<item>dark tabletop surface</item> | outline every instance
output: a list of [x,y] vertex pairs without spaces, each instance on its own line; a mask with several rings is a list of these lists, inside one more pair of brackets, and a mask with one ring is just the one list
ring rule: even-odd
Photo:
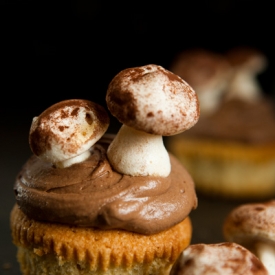
[[[257,47],[265,53],[270,61],[268,72],[260,76],[265,91],[272,95],[274,91],[274,47],[274,39],[270,38],[274,24],[274,12],[270,1],[222,1],[214,0],[184,1],[184,7],[180,6],[178,1],[155,1],[155,5],[148,5],[148,1],[133,2],[125,6],[122,1],[92,1],[84,0],[62,1],[2,0],[0,4],[1,47],[0,58],[1,63],[0,155],[0,275],[20,275],[19,268],[16,259],[16,250],[11,241],[9,223],[9,214],[15,202],[13,191],[14,178],[31,153],[28,144],[28,133],[32,117],[40,114],[44,109],[61,100],[71,98],[84,98],[93,100],[105,106],[105,94],[108,83],[122,69],[154,63],[168,68],[175,54],[189,47],[203,47],[211,50],[223,52],[234,46],[245,45]],[[221,201],[199,196],[199,207],[190,214],[193,225],[193,234],[192,243],[213,243],[223,241],[221,228],[225,216],[238,202]],[[114,121],[111,131],[118,130]]]

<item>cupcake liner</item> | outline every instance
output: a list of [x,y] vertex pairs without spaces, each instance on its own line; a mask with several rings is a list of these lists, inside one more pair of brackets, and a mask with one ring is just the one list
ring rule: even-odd
[[[184,248],[188,246],[191,240],[192,228],[189,217],[177,225],[165,231],[151,235],[145,235],[119,230],[102,230],[91,228],[77,227],[66,225],[40,222],[30,219],[15,205],[11,213],[11,220],[12,236],[14,244],[19,247],[19,262],[23,265],[22,269],[28,268],[25,259],[30,257],[25,257],[23,251],[27,252],[31,257],[44,257],[44,262],[53,262],[51,256],[55,257],[55,265],[72,264],[82,266],[82,268],[95,272],[99,270],[106,271],[110,269],[118,268],[129,269],[136,268],[140,265],[149,270],[152,263],[160,262],[163,269],[165,266],[169,269]],[[34,264],[38,260],[33,260]]]

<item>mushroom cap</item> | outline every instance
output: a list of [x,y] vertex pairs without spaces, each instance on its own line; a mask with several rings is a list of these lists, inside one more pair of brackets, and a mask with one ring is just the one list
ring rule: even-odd
[[262,262],[251,252],[242,246],[235,243],[227,242],[211,244],[195,244],[191,245],[184,250],[173,267],[170,275],[221,275],[219,274],[228,275],[236,274],[257,275],[267,275],[268,273]]
[[108,108],[112,114],[122,123],[137,130],[143,131],[152,134],[167,136],[174,135],[184,131],[192,127],[199,120],[199,102],[196,94],[192,87],[180,77],[158,65],[151,64],[145,66],[126,69],[120,72],[113,78],[108,87],[107,91],[106,100]]
[[241,205],[233,209],[227,216],[224,222],[223,227],[223,233],[226,240],[229,241],[235,242],[250,248],[252,243],[259,241],[275,242],[275,200],[270,200],[270,201],[255,203],[249,203]]
[[243,70],[251,73],[252,74],[258,74],[264,71],[268,65],[268,61],[266,57],[263,52],[262,52],[256,48],[245,46],[240,46],[230,49],[226,54],[227,58],[229,62],[234,69]]
[[39,157],[49,162],[56,163],[72,158],[79,155],[88,150],[102,136],[109,126],[109,117],[107,111],[101,106],[88,100],[76,99],[62,101],[53,105],[40,114],[39,116],[34,118],[30,129],[29,138],[29,142],[32,152]]

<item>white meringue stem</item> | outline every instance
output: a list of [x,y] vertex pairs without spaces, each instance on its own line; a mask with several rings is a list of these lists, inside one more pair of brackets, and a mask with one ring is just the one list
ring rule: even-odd
[[254,75],[248,72],[238,72],[235,77],[232,78],[230,86],[228,88],[227,99],[238,98],[245,100],[249,102],[255,102],[259,100],[262,96],[262,88],[261,88],[259,83]]
[[87,159],[88,159],[91,154],[90,150],[86,150],[88,151],[85,151],[81,154],[69,159],[55,163],[55,166],[59,168],[65,168],[70,166],[76,163],[79,163]]
[[274,244],[271,244],[263,242],[260,242],[255,245],[256,252],[255,253],[259,259],[260,259],[268,271],[268,274],[271,275],[275,275],[275,248]]
[[123,124],[119,131],[109,147],[107,153],[108,158],[113,168],[120,173],[133,176],[149,176],[147,175],[165,177],[169,175],[171,170],[171,167],[169,155],[164,145],[162,136],[149,134],[124,125]]

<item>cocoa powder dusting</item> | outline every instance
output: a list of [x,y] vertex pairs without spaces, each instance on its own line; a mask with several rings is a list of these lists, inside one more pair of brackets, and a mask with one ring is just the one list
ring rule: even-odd
[[265,209],[265,207],[261,206],[257,206],[253,209],[257,212],[264,211]]
[[[142,68],[136,68],[132,69],[129,69],[125,71],[125,75],[129,75],[127,76],[132,80],[130,81],[136,82],[140,80],[140,78],[144,76],[144,69]],[[147,66],[147,67],[145,68],[150,69],[152,68]]]
[[65,118],[69,117],[69,114],[63,110],[61,112],[61,119],[65,119]]
[[39,156],[45,152],[47,150],[51,150],[51,141],[52,135],[50,129],[47,129],[39,127],[34,130],[36,131],[31,132],[29,138],[29,143],[32,144],[32,149],[33,153]]
[[256,256],[251,255],[251,261],[253,264],[251,266],[251,271],[254,275],[254,273],[257,274],[261,274],[263,267],[261,262],[259,262],[258,258],[254,257]]
[[71,112],[71,116],[73,116],[77,117],[79,112],[79,108],[78,107],[72,110],[74,111]]
[[111,86],[111,90],[113,91],[108,94],[108,101],[110,102],[109,107],[110,110],[116,117],[120,122],[124,123],[125,120],[131,121],[135,120],[136,117],[137,107],[132,93],[126,90],[119,89],[116,89],[116,86]]
[[178,76],[160,66],[152,64],[145,66],[126,69],[117,74],[110,83],[107,91],[106,100],[109,111],[122,123],[126,125],[150,134],[155,134],[165,136],[177,134],[190,128],[198,121],[199,113],[199,107],[197,95],[193,89],[182,79]]
[[222,242],[224,243],[208,244],[193,244],[186,248],[182,255],[177,261],[173,267],[171,275],[188,275],[192,274],[203,275],[217,274],[230,275],[234,274],[259,275],[268,275],[267,271],[262,262],[257,257],[244,247],[238,244],[230,242]]
[[[49,122],[56,125],[55,120],[61,120],[71,117],[77,117],[79,114],[81,106],[87,110],[85,119],[90,126],[93,122],[92,116],[87,112],[94,111],[95,115],[101,123],[95,127],[94,131],[91,136],[91,138],[97,134],[101,127],[105,127],[103,125],[109,124],[109,117],[107,113],[102,106],[87,100],[81,100],[77,99],[73,100],[66,100],[55,104],[50,107],[40,114],[37,118],[36,124],[40,125],[34,129],[31,128],[29,138],[29,142],[33,153],[39,156],[46,152],[51,150],[52,139],[57,139],[57,135],[55,135],[50,126],[47,126]],[[62,148],[73,138],[74,134],[73,134],[64,141],[64,143],[60,140],[60,146],[62,143]],[[64,130],[69,127],[61,124],[56,127],[60,132],[66,131]],[[72,145],[66,149],[70,152],[74,152],[77,148],[78,145],[74,146]],[[58,114],[59,118],[54,116]]]
[[169,71],[163,71],[163,75],[164,73],[168,78],[170,81],[175,82],[173,81],[179,82],[177,81],[183,82],[183,79],[181,78],[177,75]]

